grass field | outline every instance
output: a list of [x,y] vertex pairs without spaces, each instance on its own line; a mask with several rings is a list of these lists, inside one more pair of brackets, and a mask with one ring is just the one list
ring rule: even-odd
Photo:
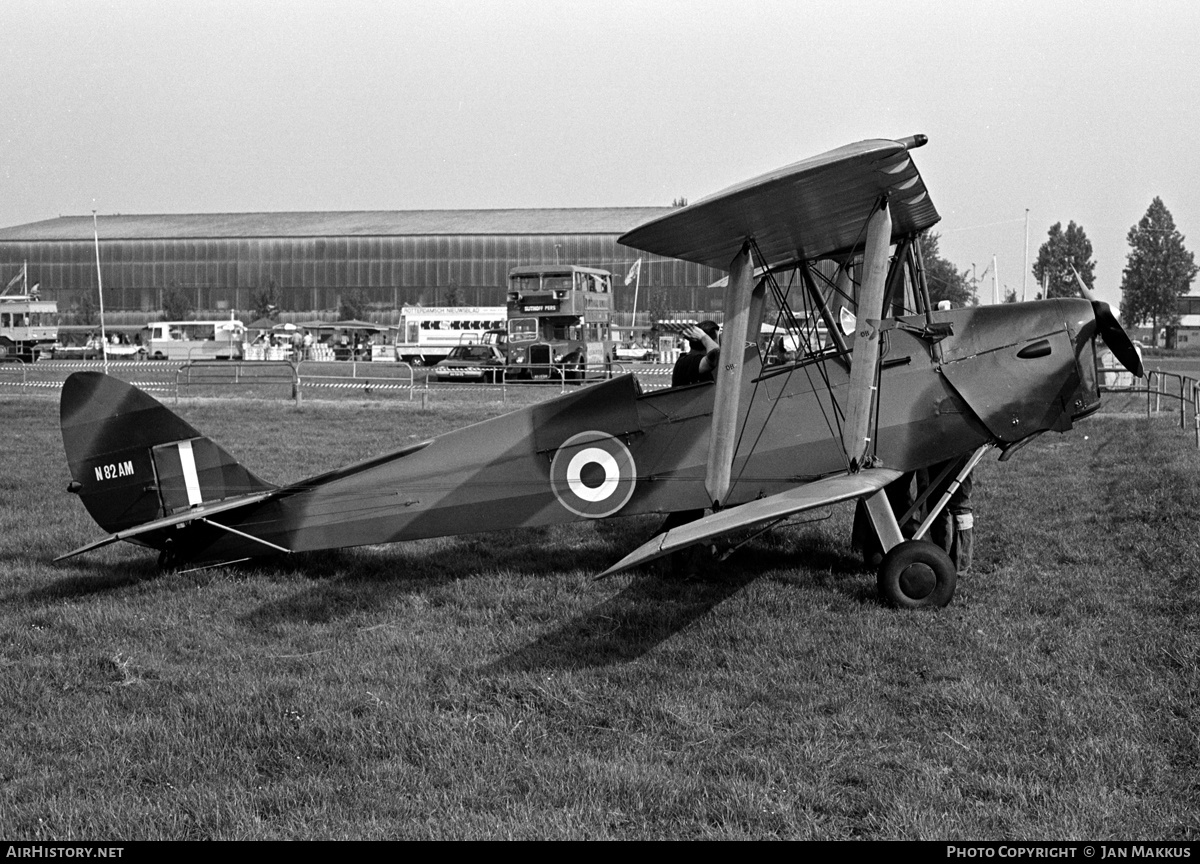
[[[1039,438],[1008,463],[983,462],[977,487],[977,566],[945,610],[915,615],[883,608],[848,544],[850,508],[755,540],[704,581],[680,584],[650,570],[597,583],[591,577],[655,531],[656,519],[631,519],[299,556],[258,566],[160,575],[152,553],[122,544],[55,566],[50,558],[101,534],[70,494],[53,397],[4,395],[0,513],[0,836],[9,839],[277,838],[948,839],[1200,839],[1199,457],[1192,437],[1166,420],[1094,418],[1067,435]],[[511,408],[464,399],[431,406],[226,401],[189,402],[179,412],[271,482],[286,482]]]

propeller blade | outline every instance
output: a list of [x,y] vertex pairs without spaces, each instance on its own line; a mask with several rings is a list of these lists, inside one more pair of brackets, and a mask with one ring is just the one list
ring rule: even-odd
[[1089,290],[1072,262],[1068,262],[1084,298],[1091,302],[1099,333],[1106,345],[1123,366],[1136,377],[1140,378],[1144,377],[1142,358],[1107,303],[1096,299],[1095,295]]
[[1082,296],[1087,300],[1094,304],[1098,301],[1093,293],[1084,282],[1076,268],[1074,267],[1073,262],[1068,262],[1080,289]]
[[1099,334],[1103,339],[1105,344],[1126,369],[1138,378],[1144,377],[1142,358],[1107,303],[1100,301],[1092,301]]

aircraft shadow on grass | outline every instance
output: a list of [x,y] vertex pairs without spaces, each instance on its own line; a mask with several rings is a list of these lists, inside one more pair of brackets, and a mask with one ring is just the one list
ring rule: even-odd
[[768,549],[750,548],[723,562],[704,561],[696,578],[683,580],[672,575],[670,564],[641,567],[623,590],[593,609],[484,668],[485,672],[500,673],[588,668],[632,662],[710,613],[713,609],[768,574],[794,582],[798,590],[808,586],[833,587],[858,603],[874,603],[872,586],[850,577],[863,574],[863,564],[857,556],[826,547],[801,551],[802,566],[797,570],[797,551],[778,547]]
[[[864,565],[847,549],[801,537],[793,544],[750,544],[724,561],[703,560],[698,578],[683,580],[672,575],[670,562],[646,565],[634,571],[628,584],[604,602],[480,670],[487,674],[598,667],[634,661],[697,621],[765,575],[803,587],[831,588],[862,604],[873,603],[871,587],[860,579]],[[374,555],[346,550],[327,550],[277,558],[268,558],[224,568],[224,573],[253,578],[299,574],[309,580],[305,588],[287,597],[259,605],[240,617],[241,624],[260,631],[291,623],[325,623],[365,612],[376,613],[408,598],[428,594],[460,580],[476,578],[486,571],[517,571],[532,575],[570,571],[595,572],[622,540],[597,534],[566,546],[512,546],[482,537],[450,538],[427,550]],[[151,562],[137,560],[118,570],[106,569],[97,575],[95,566],[77,564],[79,573],[27,593],[27,601],[40,603],[106,594],[153,579],[166,579]],[[215,568],[186,574],[199,581],[214,578]]]

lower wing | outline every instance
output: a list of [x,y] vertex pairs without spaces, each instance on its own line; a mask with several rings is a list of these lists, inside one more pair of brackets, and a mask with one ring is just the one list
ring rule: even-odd
[[871,495],[903,475],[894,469],[872,468],[853,473],[836,475],[802,485],[784,492],[715,513],[658,535],[603,572],[598,578],[602,578],[669,554],[713,537],[830,504]]

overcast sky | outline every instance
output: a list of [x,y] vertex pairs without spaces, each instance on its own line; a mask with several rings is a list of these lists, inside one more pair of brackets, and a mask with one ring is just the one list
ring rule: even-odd
[[0,227],[76,214],[321,210],[668,205],[679,195],[692,200],[760,173],[854,141],[925,133],[930,143],[914,155],[941,216],[942,253],[962,269],[976,268],[983,301],[991,302],[991,257],[997,256],[1001,288],[1023,289],[1027,208],[1030,262],[1054,222],[1076,221],[1092,241],[1101,296],[1117,303],[1129,229],[1161,196],[1193,251],[1200,251],[1200,177],[1188,149],[1200,136],[1200,64],[1194,56],[1200,13],[1196,2],[930,2],[825,0],[631,0],[463,0],[188,0],[184,2],[1,0],[3,74],[0,78]]

